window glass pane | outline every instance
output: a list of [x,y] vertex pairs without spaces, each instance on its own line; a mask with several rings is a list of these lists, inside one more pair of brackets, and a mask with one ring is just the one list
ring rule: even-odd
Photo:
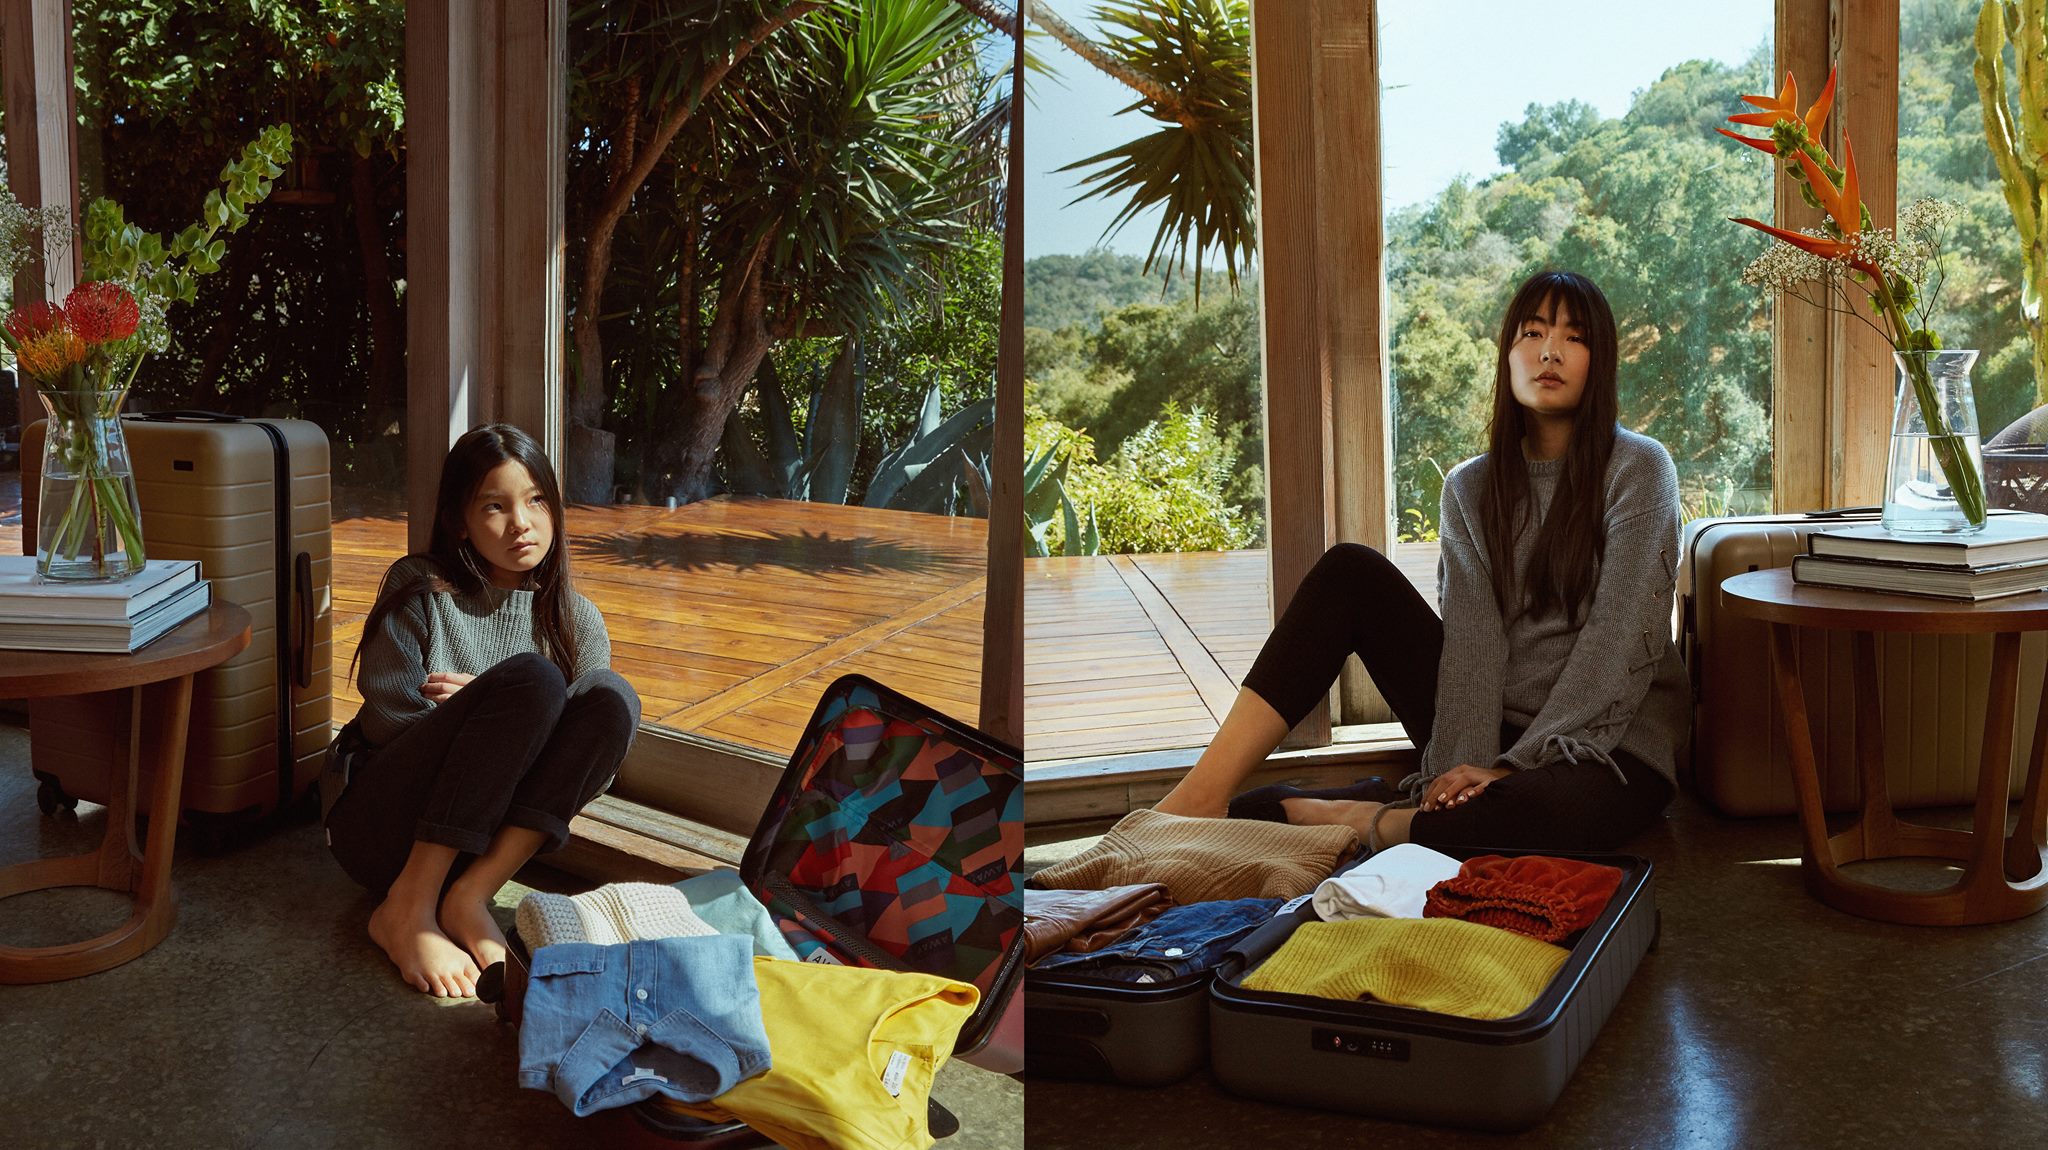
[[[1210,737],[1257,648],[1253,629],[1269,617],[1258,269],[1252,242],[1179,248],[1158,204],[1141,203],[1128,182],[1174,189],[1193,215],[1255,227],[1251,164],[1249,10],[1243,5],[1199,5],[1186,8],[1189,29],[1153,26],[1142,9],[1105,21],[1108,10],[1082,0],[1052,0],[1037,53],[1057,75],[1033,77],[1034,103],[1027,115],[1025,322],[1027,461],[1041,461],[1032,554],[1026,562],[1026,750],[1032,763],[1197,745]],[[1213,112],[1198,138],[1169,115],[1156,118],[1144,110],[1133,74],[1151,75]],[[1234,148],[1242,151],[1241,189],[1212,160]],[[1117,63],[1112,76],[1074,51],[1088,42]]]
[[[1960,208],[1956,222],[1944,232],[1937,308],[1932,318],[1947,347],[1976,349],[1981,353],[1971,374],[1985,450],[1990,505],[2048,511],[2048,450],[2048,429],[2027,416],[2041,404],[2039,362],[2023,301],[2027,275],[2018,230],[2004,192],[1994,149],[1986,135],[1979,89],[1972,70],[1979,59],[1974,41],[1980,5],[1956,0],[1908,0],[1901,7],[1899,109],[1899,204],[1902,210],[1922,197],[1948,201]],[[2015,60],[2009,47],[2001,54],[2008,82],[2004,96],[2008,109],[2020,114],[2018,85],[2009,81]],[[2031,148],[2024,137],[2016,142],[2023,153]],[[2036,139],[2031,151],[2048,145]]]
[[[606,613],[618,669],[641,690],[646,721],[711,739],[787,755],[824,686],[843,673],[861,671],[971,723],[978,715],[1001,261],[999,69],[1012,42],[961,10],[921,36],[901,21],[867,39],[850,35],[861,7],[829,6],[768,34],[697,104],[699,82],[756,21],[755,5],[703,5],[695,21],[659,4],[607,4],[571,9],[568,185],[570,356],[566,469],[578,586]],[[848,66],[848,51],[891,52],[900,67]],[[634,167],[651,140],[666,140],[660,159]]]
[[1434,541],[1443,473],[1485,449],[1501,313],[1519,281],[1544,267],[1579,271],[1601,286],[1615,312],[1620,344],[1621,423],[1662,441],[1678,466],[1686,516],[1767,510],[1771,483],[1771,369],[1768,301],[1739,281],[1742,269],[1764,246],[1759,235],[1729,223],[1728,216],[1771,217],[1769,158],[1713,134],[1744,94],[1771,90],[1770,0],[1693,7],[1647,6],[1616,0],[1581,0],[1537,13],[1489,5],[1519,18],[1479,19],[1417,0],[1381,3],[1383,150],[1399,523],[1405,540]]

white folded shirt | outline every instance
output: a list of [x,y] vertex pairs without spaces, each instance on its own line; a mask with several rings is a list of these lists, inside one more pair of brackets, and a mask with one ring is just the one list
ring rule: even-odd
[[1313,893],[1313,907],[1325,922],[1368,917],[1401,918],[1423,918],[1427,890],[1440,882],[1457,876],[1462,866],[1461,861],[1415,843],[1402,843],[1380,851],[1346,874],[1324,880]]

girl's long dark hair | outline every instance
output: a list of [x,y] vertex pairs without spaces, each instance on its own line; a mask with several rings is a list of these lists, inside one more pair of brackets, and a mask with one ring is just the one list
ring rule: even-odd
[[365,622],[352,667],[352,676],[360,662],[362,646],[370,642],[392,610],[414,597],[435,590],[452,590],[464,596],[480,594],[489,583],[486,561],[463,536],[465,513],[487,473],[506,461],[522,463],[540,491],[552,520],[552,545],[539,566],[527,578],[534,595],[532,612],[535,646],[570,680],[574,680],[578,645],[568,616],[571,580],[561,492],[555,472],[536,440],[511,424],[495,423],[478,427],[461,436],[449,451],[440,476],[431,541],[423,557],[431,561],[440,578],[424,576],[395,587],[389,573]]
[[[1585,277],[1571,272],[1543,271],[1522,283],[1506,310],[1501,327],[1487,461],[1486,498],[1480,510],[1496,602],[1504,622],[1525,609],[1538,614],[1563,607],[1575,624],[1592,597],[1605,545],[1605,478],[1614,443],[1617,414],[1617,339],[1612,312],[1600,289]],[[1578,326],[1590,352],[1588,372],[1553,500],[1533,544],[1521,602],[1510,602],[1515,587],[1514,540],[1533,511],[1522,445],[1527,430],[1525,412],[1513,394],[1509,352],[1523,322],[1542,315],[1547,301],[1553,318],[1561,307]]]

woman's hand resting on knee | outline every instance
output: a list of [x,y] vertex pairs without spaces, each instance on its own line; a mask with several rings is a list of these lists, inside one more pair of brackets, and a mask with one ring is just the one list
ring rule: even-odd
[[423,697],[429,702],[437,705],[451,698],[459,688],[474,680],[475,675],[447,672],[435,672],[429,674],[421,689]]
[[1481,793],[1494,781],[1511,773],[1510,769],[1480,767],[1469,764],[1461,764],[1430,780],[1424,790],[1419,809],[1426,812],[1438,811],[1466,803]]

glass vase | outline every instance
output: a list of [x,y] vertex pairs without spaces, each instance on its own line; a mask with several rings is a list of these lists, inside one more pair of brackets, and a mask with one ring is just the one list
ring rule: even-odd
[[47,580],[69,581],[118,580],[142,570],[145,560],[137,494],[125,437],[117,415],[126,389],[60,388],[40,388],[38,394],[48,414],[40,480],[36,536],[38,577]]
[[1964,534],[1980,531],[1985,523],[1986,501],[1977,412],[1969,372],[1980,354],[1975,350],[1895,352],[1898,374],[1882,516],[1884,529],[1899,535]]

